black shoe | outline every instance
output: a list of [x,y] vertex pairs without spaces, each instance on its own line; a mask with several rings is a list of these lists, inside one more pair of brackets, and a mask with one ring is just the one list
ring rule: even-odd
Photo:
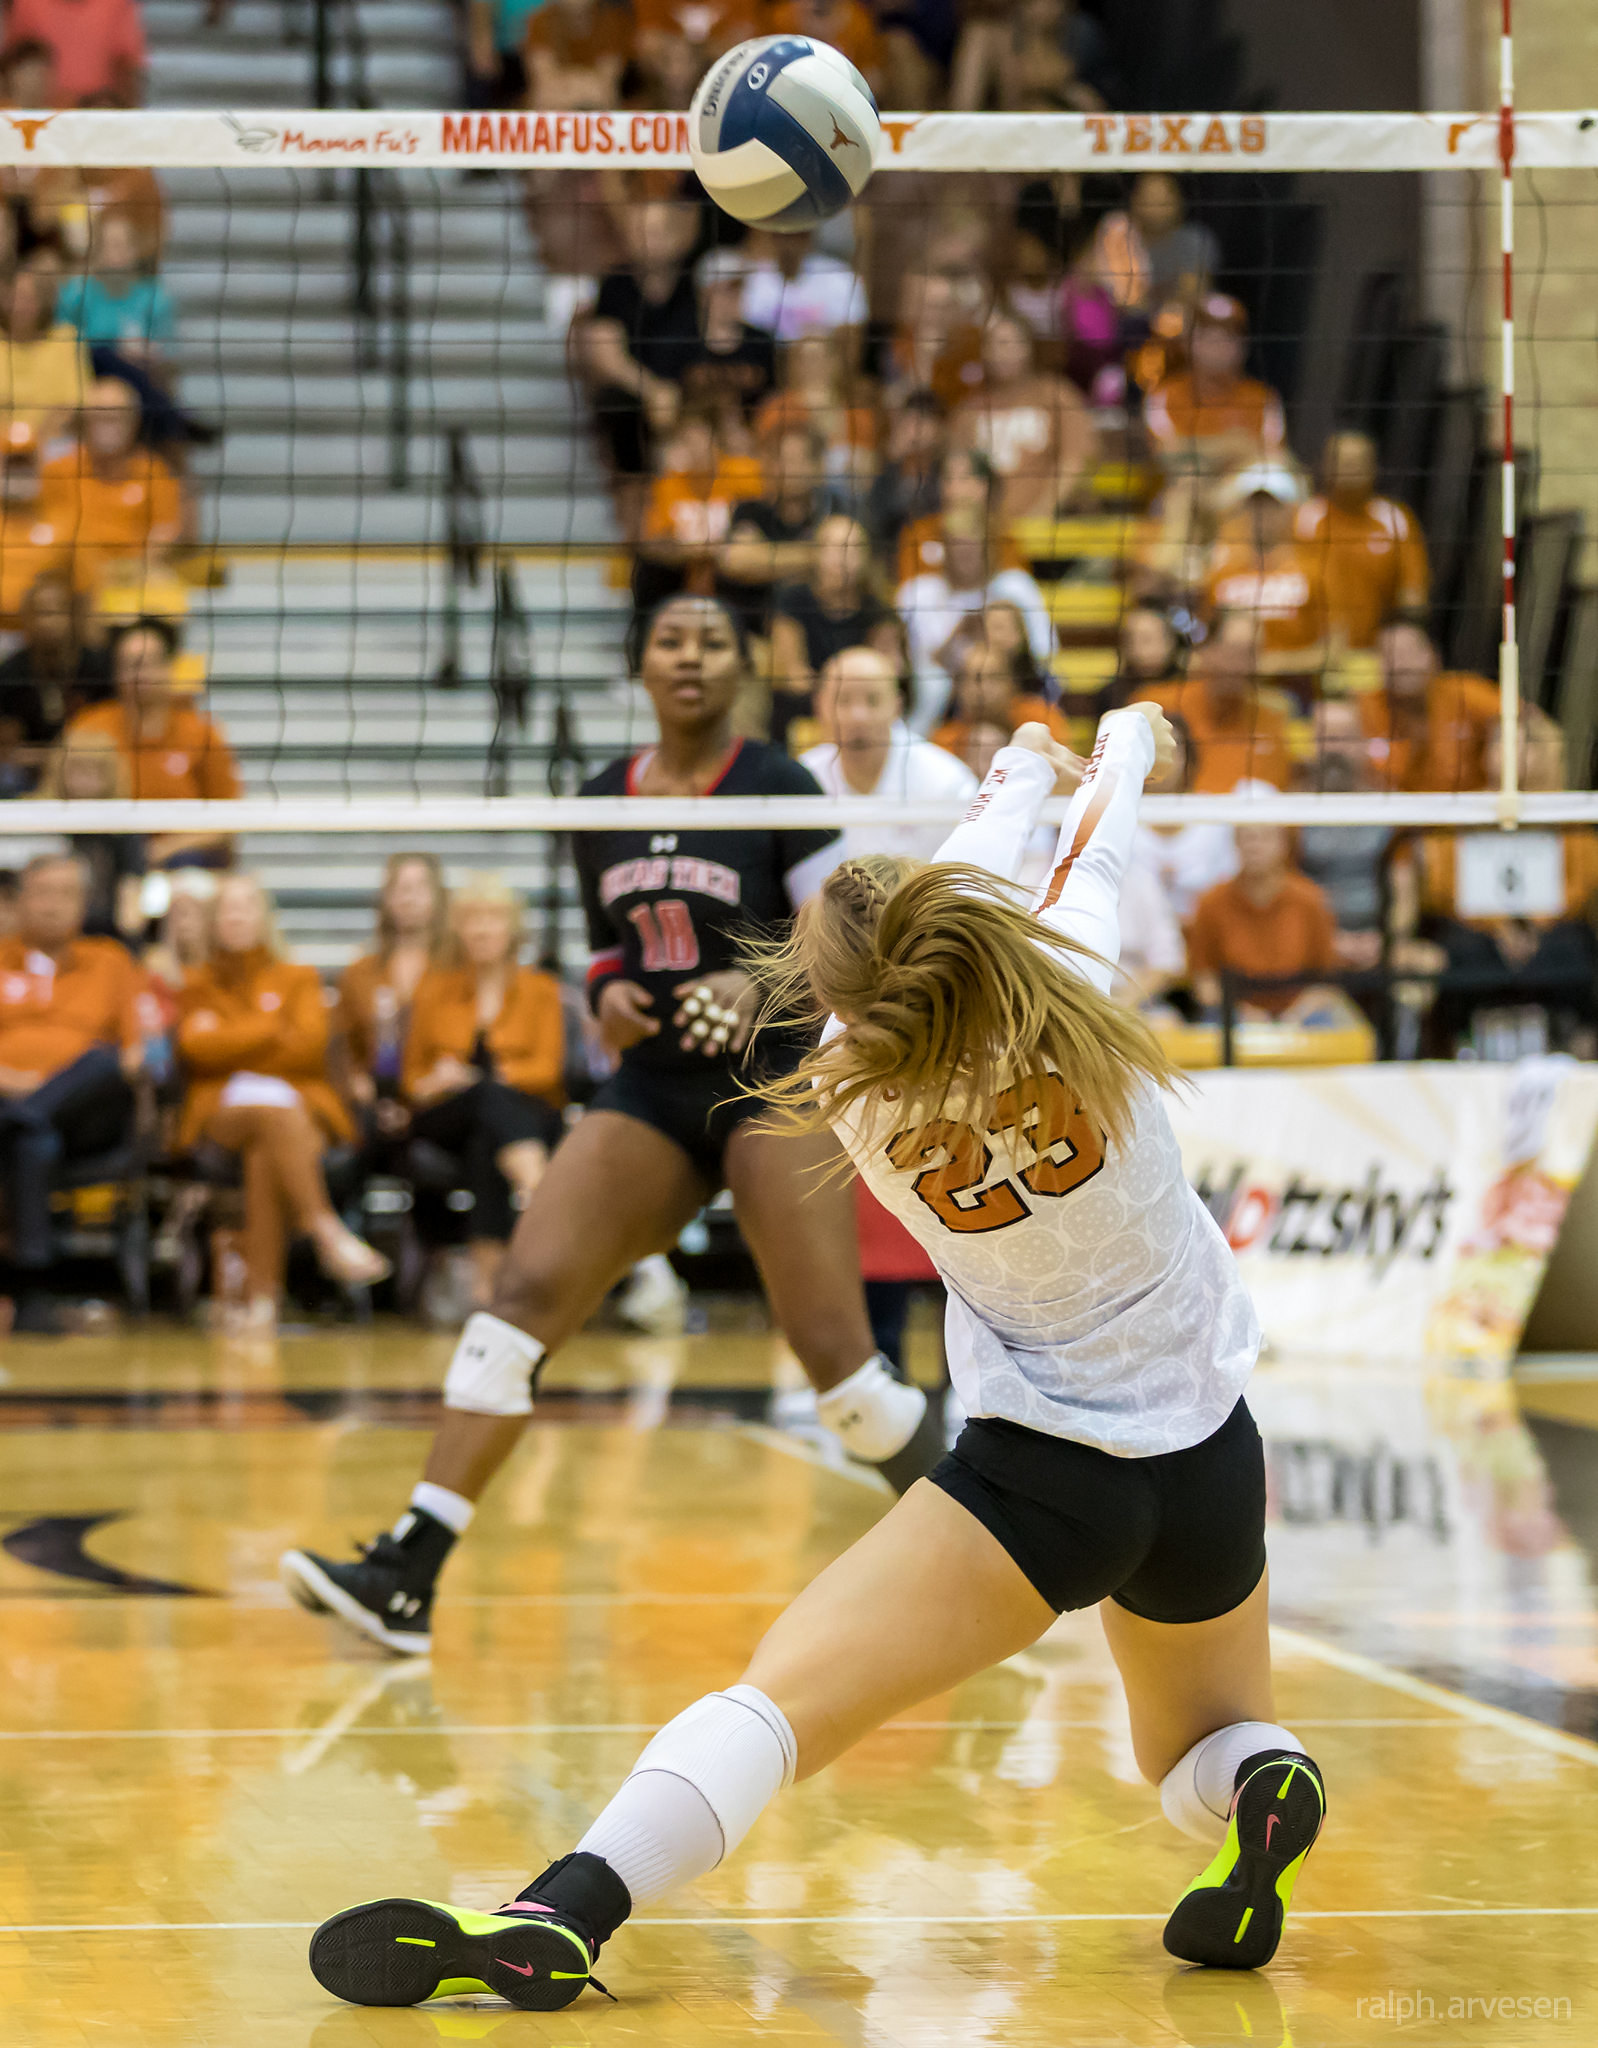
[[942,1419],[941,1389],[927,1394],[924,1413],[913,1435],[901,1449],[887,1459],[875,1462],[875,1469],[881,1472],[897,1495],[903,1496],[916,1481],[929,1475],[947,1452]]
[[551,2011],[570,2005],[591,1981],[595,1950],[584,1936],[554,1909],[518,1904],[491,1915],[416,1899],[393,1898],[356,1906],[325,1921],[312,1936],[309,1953],[311,1972],[326,1991],[357,2006],[413,2006],[436,1996],[498,1995],[522,2010]]
[[59,1303],[50,1295],[37,1290],[27,1290],[17,1300],[11,1328],[13,1334],[59,1337],[66,1333],[66,1326]]
[[1303,1753],[1266,1751],[1250,1757],[1239,1766],[1227,1834],[1218,1855],[1180,1898],[1164,1930],[1164,1947],[1180,1960],[1213,1968],[1258,1969],[1271,1960],[1278,1946],[1297,1875],[1324,1822],[1325,1792],[1318,1767]]
[[[294,1549],[281,1556],[280,1577],[295,1600],[312,1612],[327,1614],[400,1656],[427,1656],[431,1650],[432,1577],[418,1573],[415,1560],[390,1533],[385,1533],[363,1548],[356,1561],[339,1564],[308,1550]],[[410,1999],[378,2002],[415,2002]]]

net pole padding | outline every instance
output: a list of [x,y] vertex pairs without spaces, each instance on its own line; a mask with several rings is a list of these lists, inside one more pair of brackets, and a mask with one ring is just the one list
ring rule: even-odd
[[[217,108],[161,110],[0,110],[0,164],[21,166],[324,170],[340,165],[429,170],[469,168],[680,169],[689,167],[687,115],[622,111],[569,114]],[[1502,122],[1492,112],[991,114],[986,113],[885,113],[877,172],[948,170],[1026,172],[1161,169],[1242,173],[1294,171],[1397,172],[1472,169],[1491,172],[1502,157]],[[1515,162],[1527,168],[1598,168],[1598,123],[1580,110],[1520,114],[1513,135]]]
[[1514,169],[1516,149],[1514,94],[1512,0],[1501,0],[1499,143],[1500,250],[1502,271],[1502,298],[1500,334],[1502,401],[1502,591],[1499,671],[1501,762],[1498,821],[1505,830],[1515,830],[1520,818],[1519,751],[1520,685],[1516,603],[1517,524],[1514,419],[1515,353],[1514,283]]
[[[32,800],[0,804],[0,865],[4,839],[31,840],[60,836],[189,832],[213,835],[319,836],[359,834],[396,840],[428,835],[610,831],[804,830],[892,825],[953,827],[964,807],[940,802],[798,796],[779,797],[573,797],[285,799],[196,800]],[[1139,814],[1148,825],[1251,824],[1370,826],[1431,830],[1491,827],[1499,821],[1499,792],[1484,790],[1459,794],[1253,794],[1145,796]],[[1598,824],[1598,791],[1524,794],[1519,800],[1525,825]],[[1067,800],[1059,797],[1044,807],[1043,820],[1059,824],[1066,814]]]

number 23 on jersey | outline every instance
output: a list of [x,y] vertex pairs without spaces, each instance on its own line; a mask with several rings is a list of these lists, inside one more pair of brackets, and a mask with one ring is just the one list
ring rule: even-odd
[[[1024,1221],[1033,1211],[1024,1194],[1056,1198],[1076,1190],[1101,1170],[1105,1157],[1105,1137],[1072,1098],[1058,1076],[1046,1074],[1006,1089],[999,1095],[985,1133],[969,1122],[941,1119],[895,1134],[885,1150],[892,1164],[903,1171],[919,1167],[912,1190],[948,1230],[964,1234],[991,1232]],[[993,1159],[987,1138],[1014,1133],[1033,1147],[1033,1161],[1009,1178],[984,1186]]]

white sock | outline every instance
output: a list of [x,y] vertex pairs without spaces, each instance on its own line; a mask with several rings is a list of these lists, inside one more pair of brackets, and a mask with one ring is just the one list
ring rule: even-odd
[[1237,1769],[1248,1757],[1263,1751],[1304,1752],[1301,1741],[1281,1725],[1249,1722],[1227,1725],[1197,1742],[1167,1774],[1160,1784],[1161,1806],[1168,1820],[1183,1832],[1207,1843],[1219,1843],[1224,1837],[1232,1803]]
[[411,1508],[425,1513],[458,1536],[464,1534],[476,1512],[475,1503],[448,1488],[423,1480],[414,1487],[410,1503]]
[[881,1354],[876,1354],[843,1382],[817,1395],[817,1416],[853,1456],[868,1462],[880,1462],[903,1449],[921,1423],[927,1403],[923,1391],[896,1378]]
[[793,1778],[797,1748],[791,1727],[775,1703],[751,1686],[740,1685],[702,1698],[658,1732],[640,1756],[627,1779],[578,1844],[578,1850],[603,1857],[627,1887],[635,1906],[655,1899],[715,1867],[740,1843],[770,1799]]

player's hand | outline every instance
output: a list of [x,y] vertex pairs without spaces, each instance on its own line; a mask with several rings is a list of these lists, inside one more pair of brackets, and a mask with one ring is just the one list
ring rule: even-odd
[[682,1034],[680,1042],[684,1051],[698,1050],[712,1058],[742,1051],[748,1040],[758,1005],[757,992],[749,976],[738,970],[722,970],[678,983],[673,992],[681,1000],[672,1022]]
[[1087,764],[1055,739],[1048,726],[1041,721],[1030,721],[1016,728],[1008,743],[1039,754],[1055,767],[1056,775],[1055,795],[1072,795],[1078,788],[1086,771]]
[[611,1052],[619,1054],[645,1039],[659,1034],[660,1021],[652,1015],[653,997],[640,985],[624,978],[606,983],[595,1007],[602,1038]]
[[1155,741],[1155,762],[1146,780],[1152,786],[1162,785],[1171,778],[1178,766],[1178,744],[1175,732],[1164,712],[1158,705],[1145,700],[1127,707],[1145,717],[1149,724]]

